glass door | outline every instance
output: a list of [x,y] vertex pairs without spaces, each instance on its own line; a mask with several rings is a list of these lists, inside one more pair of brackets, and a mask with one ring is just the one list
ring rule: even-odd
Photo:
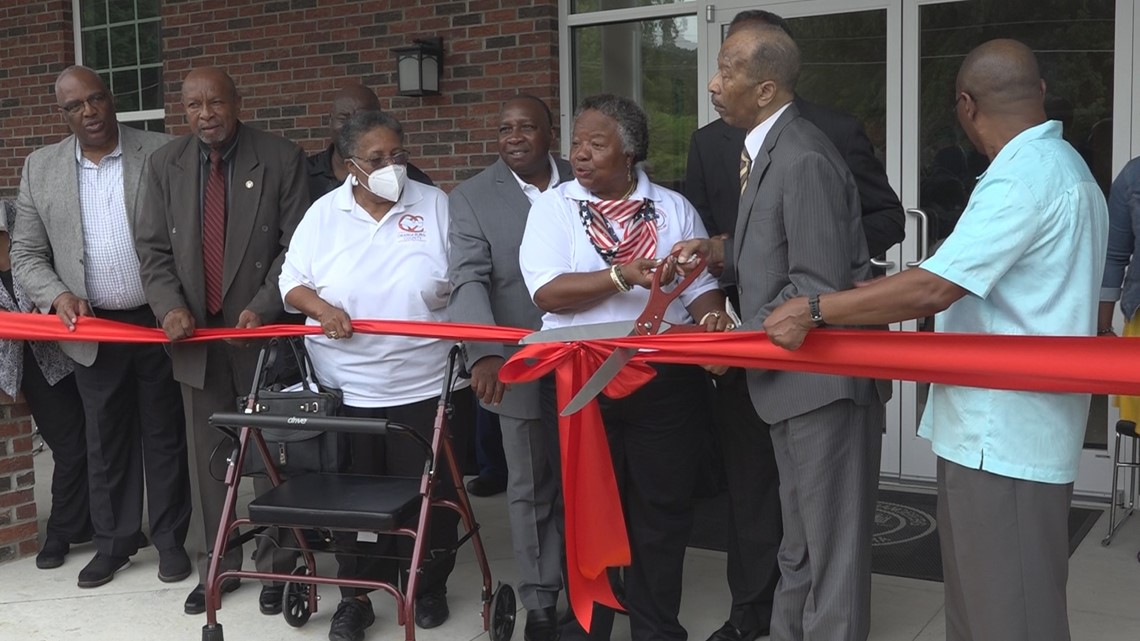
[[[904,140],[917,142],[903,147],[904,203],[923,213],[915,218],[918,227],[905,244],[903,261],[907,267],[921,264],[954,229],[978,177],[988,165],[988,159],[971,146],[952,111],[956,74],[966,54],[978,44],[996,38],[1015,38],[1035,50],[1047,87],[1046,110],[1049,117],[1062,122],[1064,138],[1081,154],[1107,196],[1113,173],[1113,134],[1116,0],[970,0],[966,1],[903,3],[903,86]],[[1109,403],[1106,396],[1094,396],[1087,424],[1084,450],[1076,492],[1084,494],[1108,494],[1111,470],[1107,452]],[[902,478],[933,478],[934,458],[928,442],[914,435],[927,398],[928,384],[903,385],[900,453]],[[932,331],[933,318],[906,325],[906,329]]]
[[[798,92],[809,100],[856,115],[862,122],[906,211],[906,240],[879,258],[890,273],[920,265],[952,230],[987,159],[972,148],[950,110],[957,70],[969,50],[985,41],[1003,36],[1023,41],[1036,51],[1048,88],[1047,107],[1050,117],[1062,121],[1065,138],[1079,151],[1106,193],[1113,176],[1131,155],[1130,144],[1140,133],[1132,125],[1133,64],[1132,23],[1140,20],[1130,0],[797,0],[773,1],[742,0],[703,3],[705,64],[699,67],[698,86],[704,88],[715,71],[717,49],[732,18],[743,9],[764,9],[785,17],[802,52],[803,66]],[[929,386],[896,382],[883,445],[882,475],[908,480],[934,480],[936,463],[928,442],[915,435]],[[1105,396],[1093,398],[1076,492],[1088,495],[1108,495],[1112,465],[1106,447],[1109,425],[1116,415]],[[896,324],[892,330],[931,331],[933,318]],[[704,95],[697,105],[700,125],[715,118]],[[1124,114],[1124,121],[1113,125],[1113,113]],[[1126,20],[1128,28],[1117,28],[1117,19]],[[1128,88],[1116,96],[1114,84]]]
[[[898,0],[807,0],[798,2],[744,3],[718,3],[713,11],[707,13],[706,42],[710,43],[706,67],[701,70],[700,86],[705,87],[716,71],[717,50],[727,31],[728,26],[740,10],[763,9],[784,17],[800,49],[802,62],[797,94],[806,100],[854,115],[861,122],[897,194],[900,175],[900,154],[899,77],[901,46]],[[887,476],[898,477],[901,471],[901,384],[895,381],[893,398],[887,408],[887,423],[883,444],[881,473]],[[902,258],[902,245],[897,245],[873,260],[888,273],[898,272]],[[703,124],[716,117],[705,94],[700,113]]]

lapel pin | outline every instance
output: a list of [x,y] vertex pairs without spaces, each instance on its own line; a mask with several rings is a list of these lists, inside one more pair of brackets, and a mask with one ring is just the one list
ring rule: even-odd
[[252,180],[247,180],[244,186],[248,189],[252,189],[253,185],[254,184]]

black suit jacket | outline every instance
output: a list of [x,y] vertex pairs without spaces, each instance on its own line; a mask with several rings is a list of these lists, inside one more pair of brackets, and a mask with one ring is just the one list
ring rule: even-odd
[[[882,163],[874,156],[873,147],[856,117],[808,102],[797,96],[795,103],[802,117],[820,129],[838,150],[854,176],[859,193],[863,225],[870,256],[878,256],[903,239],[905,220],[900,201],[889,184]],[[738,178],[740,157],[747,131],[730,126],[719,119],[694,132],[691,139],[683,193],[699,212],[710,235],[733,232],[736,224],[740,187]]]

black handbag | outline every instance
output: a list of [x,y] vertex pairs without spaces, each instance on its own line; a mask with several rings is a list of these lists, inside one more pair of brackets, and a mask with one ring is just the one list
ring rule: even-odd
[[[280,416],[300,416],[309,415],[334,416],[339,413],[342,402],[341,391],[325,387],[316,378],[311,361],[300,337],[274,338],[264,349],[269,350],[263,359],[262,369],[259,373],[261,383],[252,400],[247,396],[238,399],[239,411],[249,411]],[[280,474],[291,476],[310,472],[327,473],[341,472],[347,469],[349,448],[346,434],[340,433],[282,429],[262,429],[262,434],[274,465]],[[265,475],[265,464],[256,447],[251,447],[246,454],[242,472],[245,475]]]

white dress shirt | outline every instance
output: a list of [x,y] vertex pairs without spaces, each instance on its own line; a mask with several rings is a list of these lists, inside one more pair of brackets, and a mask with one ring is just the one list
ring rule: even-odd
[[754,128],[750,130],[745,139],[745,148],[750,158],[754,161],[765,139],[779,117],[793,102],[788,102]]
[[[532,204],[520,249],[520,267],[531,298],[542,287],[562,274],[599,271],[610,267],[589,240],[580,218],[578,200],[598,201],[576,179],[546,191]],[[658,236],[656,258],[667,257],[675,242],[708,235],[694,207],[678,193],[651,183],[645,173],[638,169],[637,186],[630,199],[650,199],[656,208]],[[570,312],[543,314],[543,329],[634,319],[642,312],[649,298],[649,289],[635,286],[630,292],[618,292],[615,287],[614,294],[593,305]],[[692,323],[692,319],[685,307],[702,294],[718,288],[716,280],[705,271],[667,309],[665,320],[674,324]],[[615,225],[614,232],[623,238],[625,230]]]
[[147,304],[140,276],[140,267],[126,207],[121,143],[97,164],[84,157],[77,140],[75,147],[84,254],[85,285],[89,304],[94,307],[113,310],[133,309]]
[[520,188],[531,204],[545,191],[557,186],[560,181],[558,169],[553,157],[548,154],[548,158],[551,171],[550,181],[545,189],[540,189],[524,180],[515,171],[511,170],[512,175],[516,180]]
[[[345,311],[353,319],[447,321],[446,304],[450,291],[447,275],[448,239],[448,199],[442,190],[407,180],[401,197],[378,223],[354,201],[351,179],[340,186],[315,202],[298,225],[285,258],[279,283],[283,297],[296,286],[309,287],[328,303]],[[326,385],[343,391],[345,405],[367,408],[400,406],[438,396],[442,393],[450,341],[408,337],[355,334],[349,339],[332,340],[320,335],[305,338],[319,380]],[[300,311],[285,303],[287,311]],[[319,324],[309,317],[307,325]]]

